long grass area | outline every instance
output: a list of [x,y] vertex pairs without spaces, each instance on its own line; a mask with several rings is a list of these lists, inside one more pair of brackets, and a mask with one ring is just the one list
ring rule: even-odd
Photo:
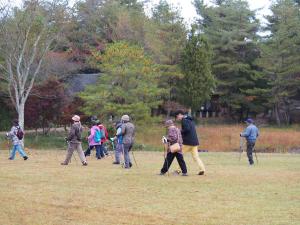
[[[203,126],[199,125],[197,129],[198,134],[200,141],[200,149],[205,150],[212,152],[230,152],[239,150],[240,142],[240,138],[239,134],[245,129],[245,126],[239,125],[209,125]],[[257,141],[256,146],[257,151],[264,152],[275,152],[279,153],[286,152],[293,150],[298,150],[300,153],[300,127],[278,128],[264,127],[260,129],[260,136]],[[142,129],[141,128],[142,132],[137,133],[137,139],[138,143],[142,143],[147,146],[152,146],[152,149],[161,148],[161,136],[165,134],[165,129],[161,126],[153,126],[151,127],[146,127]]]
[[[258,154],[259,163],[252,167],[247,165],[246,155],[242,155],[242,160],[238,161],[238,153],[199,153],[206,166],[207,172],[205,176],[197,176],[197,168],[190,155],[185,156],[189,173],[188,177],[172,175],[168,176],[157,176],[163,162],[163,156],[161,152],[134,152],[139,166],[127,171],[119,166],[112,165],[112,158],[97,160],[93,157],[89,157],[89,164],[86,168],[82,166],[74,158],[69,166],[61,166],[60,162],[64,159],[65,151],[31,151],[29,161],[23,161],[18,155],[16,161],[7,161],[8,151],[0,150],[0,224],[7,225],[30,225],[34,224],[53,225],[84,225],[103,224],[107,225],[122,224],[155,224],[172,225],[176,224],[193,225],[242,225],[268,225],[300,224],[300,154]],[[172,170],[176,168],[178,162],[174,161]]]

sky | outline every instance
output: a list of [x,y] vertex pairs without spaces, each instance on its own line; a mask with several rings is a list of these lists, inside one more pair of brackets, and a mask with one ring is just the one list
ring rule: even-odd
[[[185,19],[188,24],[190,24],[197,15],[194,7],[192,3],[194,1],[192,0],[167,0],[167,2],[177,7],[181,8],[182,12],[182,15]],[[253,10],[260,9],[258,13],[258,17],[264,22],[263,15],[267,15],[271,13],[269,9],[268,9],[271,3],[271,0],[248,0],[250,8],[251,9]],[[156,4],[160,1],[158,0],[150,0],[151,4]],[[209,0],[205,0],[206,5],[207,4],[211,3],[210,2]]]
[[[177,7],[181,8],[182,12],[182,15],[187,23],[191,24],[193,20],[197,15],[194,7],[192,3],[194,1],[192,0],[167,0],[167,2]],[[258,12],[258,16],[264,24],[263,14],[264,15],[270,14],[270,10],[268,10],[269,7],[271,3],[271,0],[248,0],[250,7],[252,10],[257,9],[262,9]],[[21,3],[23,1],[21,0],[0,0],[1,3],[5,2],[9,2],[17,5]],[[154,5],[158,3],[160,1],[158,0],[150,0],[150,5]],[[209,4],[210,0],[205,0],[205,2]],[[76,0],[69,0],[70,2],[74,2]]]

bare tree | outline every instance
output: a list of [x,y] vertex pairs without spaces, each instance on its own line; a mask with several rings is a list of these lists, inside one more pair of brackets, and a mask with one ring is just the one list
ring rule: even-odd
[[66,15],[67,2],[58,0],[48,1],[31,0],[25,1],[22,7],[12,7],[6,8],[6,11],[1,18],[0,35],[0,44],[1,56],[0,65],[2,72],[0,75],[2,79],[6,81],[9,96],[17,112],[20,126],[24,128],[24,115],[25,105],[37,77],[41,75],[40,70],[42,64],[48,52],[53,45],[54,41],[60,36],[63,28]]

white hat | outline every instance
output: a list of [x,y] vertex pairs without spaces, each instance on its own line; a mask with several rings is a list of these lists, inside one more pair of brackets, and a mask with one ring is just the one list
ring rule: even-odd
[[130,117],[127,115],[123,115],[121,118],[121,120],[125,122],[129,122],[130,121]]
[[80,117],[78,115],[74,115],[72,118],[73,121],[78,122],[80,121]]

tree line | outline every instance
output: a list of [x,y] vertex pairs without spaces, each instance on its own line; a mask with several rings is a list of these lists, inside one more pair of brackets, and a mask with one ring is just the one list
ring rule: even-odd
[[[226,110],[226,116],[238,121],[250,116],[267,115],[279,125],[292,123],[291,114],[298,108],[294,106],[300,98],[299,86],[300,82],[300,3],[296,0],[281,0],[273,1],[270,9],[273,14],[266,16],[267,24],[262,24],[257,17],[255,10],[251,10],[246,0],[215,0],[213,5],[206,5],[203,0],[193,0],[198,15],[194,23],[190,26],[185,23],[179,9],[162,0],[151,9],[151,16],[145,13],[146,1],[130,0],[92,0],[78,1],[72,7],[65,0],[27,0],[21,6],[1,5],[0,30],[0,101],[2,106],[0,112],[3,118],[18,116],[22,127],[25,119],[27,127],[48,127],[50,123],[65,124],[71,114],[100,115],[105,119],[127,113],[137,120],[144,121],[162,113],[170,115],[172,110],[180,108],[189,109],[194,115],[214,96],[218,96],[218,105]],[[99,80],[75,96],[69,93],[67,81],[74,73],[100,72]]]

